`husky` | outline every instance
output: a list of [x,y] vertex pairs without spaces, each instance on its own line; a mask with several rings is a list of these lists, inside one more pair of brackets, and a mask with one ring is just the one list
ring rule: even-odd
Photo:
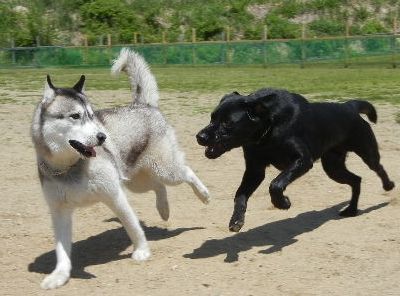
[[128,49],[123,49],[111,68],[113,73],[126,72],[130,79],[133,99],[129,106],[93,111],[84,90],[85,78],[84,74],[72,88],[60,88],[54,86],[49,75],[45,84],[43,98],[35,110],[32,122],[31,133],[36,152],[38,173],[44,195],[50,210],[55,236],[57,262],[54,271],[45,277],[41,284],[43,289],[52,289],[64,285],[69,279],[72,266],[71,259],[72,213],[75,208],[101,202],[108,206],[120,220],[127,232],[134,246],[132,258],[137,261],[145,261],[151,254],[145,235],[137,217],[128,202],[124,191],[125,187],[136,193],[154,190],[156,197],[156,207],[163,220],[168,220],[170,211],[167,196],[166,185],[175,185],[185,182],[191,186],[194,192],[203,203],[207,204],[210,199],[208,190],[191,169],[185,163],[183,153],[179,150],[175,133],[158,108],[159,95],[156,81],[143,57]]

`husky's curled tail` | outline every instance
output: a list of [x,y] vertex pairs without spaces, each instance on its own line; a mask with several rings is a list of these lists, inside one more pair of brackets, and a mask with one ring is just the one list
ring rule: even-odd
[[114,75],[118,75],[122,71],[126,72],[129,77],[132,90],[133,104],[144,104],[155,107],[158,107],[158,101],[159,97],[157,83],[146,62],[142,56],[127,48],[123,48],[120,53],[117,59],[115,59],[111,70]]

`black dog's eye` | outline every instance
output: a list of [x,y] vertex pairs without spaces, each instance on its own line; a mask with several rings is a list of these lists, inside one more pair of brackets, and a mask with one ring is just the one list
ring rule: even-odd
[[221,123],[222,127],[226,129],[229,129],[233,127],[233,122],[231,121],[225,121]]
[[75,120],[80,119],[81,115],[78,113],[73,113],[75,114],[71,114],[70,117],[71,118]]

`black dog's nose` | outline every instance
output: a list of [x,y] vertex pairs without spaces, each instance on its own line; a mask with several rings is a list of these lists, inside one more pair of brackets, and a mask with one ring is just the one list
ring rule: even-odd
[[206,146],[208,143],[209,138],[207,134],[203,132],[199,132],[196,136],[198,144],[204,146]]
[[98,140],[98,144],[101,145],[105,142],[106,138],[107,138],[105,134],[101,132],[99,132],[96,136]]

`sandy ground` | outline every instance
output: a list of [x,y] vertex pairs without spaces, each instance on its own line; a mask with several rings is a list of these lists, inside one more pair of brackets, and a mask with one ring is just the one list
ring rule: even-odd
[[[143,223],[153,254],[150,261],[140,264],[135,263],[130,257],[132,246],[125,232],[108,208],[100,204],[93,207],[77,210],[74,217],[73,276],[67,285],[55,291],[41,291],[39,284],[55,265],[53,237],[48,210],[43,198],[36,171],[35,156],[29,134],[30,122],[35,103],[40,97],[40,93],[17,93],[15,102],[0,105],[1,152],[0,183],[1,200],[0,213],[1,242],[0,255],[0,295],[9,295],[400,295],[400,214],[399,189],[385,194],[378,178],[357,157],[350,155],[348,161],[349,168],[363,177],[360,205],[361,214],[354,218],[340,219],[337,213],[348,201],[350,193],[349,187],[332,182],[323,172],[319,163],[305,176],[287,188],[293,207],[288,211],[273,209],[267,194],[268,184],[278,171],[268,168],[267,178],[250,200],[245,226],[239,234],[229,233],[227,226],[233,207],[233,196],[240,181],[244,167],[241,150],[237,149],[214,161],[208,160],[203,156],[203,149],[196,144],[194,134],[209,121],[209,115],[200,111],[216,103],[221,93],[208,96],[191,93],[162,93],[162,107],[170,122],[175,128],[188,163],[208,187],[213,197],[212,203],[206,206],[199,202],[187,184],[168,188],[172,212],[169,222],[162,222],[155,208],[155,197],[153,193],[129,195],[131,203]],[[400,108],[389,105],[377,105],[380,123],[374,127],[381,148],[382,162],[392,179],[400,186],[399,154],[400,130],[393,117]],[[97,107],[109,106],[121,98],[126,101],[130,98],[129,93],[103,92],[89,92]]]

